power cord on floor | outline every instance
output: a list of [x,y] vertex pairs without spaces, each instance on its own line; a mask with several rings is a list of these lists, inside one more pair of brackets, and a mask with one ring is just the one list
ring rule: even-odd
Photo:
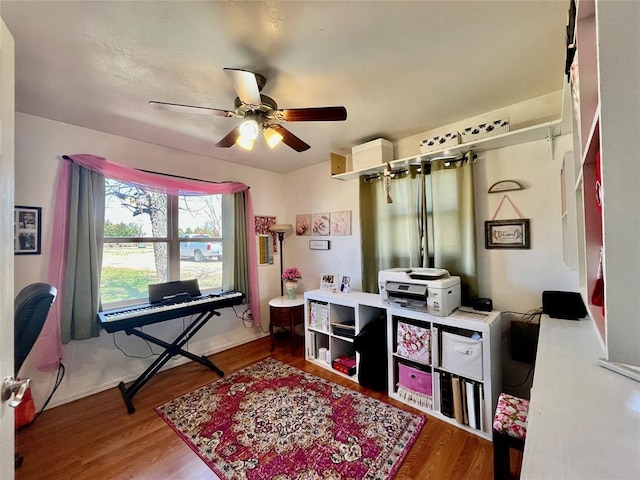
[[62,381],[64,377],[66,370],[64,365],[60,360],[57,374],[55,383],[53,388],[50,394],[44,403],[40,411],[35,414],[34,418],[31,423],[35,422],[40,415],[46,408]]

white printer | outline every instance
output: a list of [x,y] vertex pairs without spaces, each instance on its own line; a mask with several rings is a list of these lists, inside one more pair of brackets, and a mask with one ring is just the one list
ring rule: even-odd
[[379,271],[378,283],[382,302],[387,305],[427,312],[433,315],[442,316],[448,316],[461,305],[460,277],[450,275],[446,269],[426,268],[394,268]]

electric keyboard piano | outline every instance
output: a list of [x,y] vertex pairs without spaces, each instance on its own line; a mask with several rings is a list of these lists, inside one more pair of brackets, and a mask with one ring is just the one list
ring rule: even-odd
[[212,308],[217,309],[241,304],[244,296],[241,292],[231,291],[196,297],[191,297],[183,301],[175,300],[176,297],[153,303],[146,303],[115,309],[98,312],[98,320],[101,325],[108,333],[135,328],[176,318],[197,314]]
[[[118,385],[129,413],[135,413],[135,408],[132,402],[133,397],[173,356],[180,355],[206,366],[221,376],[225,374],[205,356],[198,356],[181,348],[215,315],[220,315],[218,309],[240,304],[245,296],[241,292],[231,291],[207,295],[192,297],[188,295],[178,294],[164,297],[162,301],[103,311],[98,313],[98,321],[108,333],[114,333],[123,329],[127,335],[133,335],[160,346],[165,349],[145,371],[127,388],[123,381]],[[191,315],[198,315],[171,344],[142,331],[139,327]]]

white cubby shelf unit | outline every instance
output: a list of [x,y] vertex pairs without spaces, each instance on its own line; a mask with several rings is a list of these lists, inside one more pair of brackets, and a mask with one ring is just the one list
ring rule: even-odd
[[[388,385],[388,395],[392,398],[451,424],[492,441],[492,417],[502,385],[500,342],[500,312],[479,312],[463,306],[446,318],[422,312],[384,305],[377,294],[354,292],[345,293],[314,290],[305,293],[305,357],[307,361],[358,383],[359,354],[355,351],[353,338],[370,322],[381,319],[386,323],[386,346]],[[429,351],[416,359],[398,353],[398,323],[429,330]],[[439,379],[442,375],[459,381],[461,395],[467,389],[464,401],[459,397],[467,414],[457,419],[452,410],[451,417],[442,411]],[[411,396],[399,392],[399,373],[401,364],[424,373],[431,384],[431,396],[419,395],[420,399],[414,401]],[[474,352],[472,365],[452,363],[447,354],[443,355],[443,342],[449,348],[465,351],[455,344],[456,338],[461,342],[471,342]],[[341,355],[355,358],[356,368],[351,376],[333,368],[332,362]],[[332,324],[341,326],[337,332],[332,328]],[[453,346],[449,343],[452,337],[455,341]],[[471,408],[471,403],[475,403],[475,409]]]
[[[487,439],[492,440],[492,417],[502,385],[500,342],[500,312],[479,312],[463,307],[447,317],[434,316],[427,313],[397,308],[388,308],[387,314],[388,374],[388,396],[451,424]],[[400,354],[398,348],[398,327],[400,323],[418,328],[420,332],[429,331],[429,354],[416,359]],[[399,383],[400,369],[405,367],[418,376],[422,372],[422,381],[431,382],[431,398],[420,395],[415,398],[404,391]],[[445,377],[458,389],[461,408],[458,416],[453,412],[453,402],[449,405],[451,409],[442,408],[445,396],[440,383]],[[455,350],[470,359],[476,357],[472,364],[451,361],[444,349]],[[476,349],[472,356],[468,348]],[[455,344],[456,339],[467,343]],[[466,346],[475,343],[471,348]],[[452,337],[455,343],[450,343]]]
[[[358,376],[359,355],[353,347],[353,336],[357,335],[364,326],[370,322],[380,318],[386,316],[386,310],[380,299],[379,295],[368,293],[351,291],[347,293],[314,290],[305,292],[305,356],[308,361],[357,382]],[[349,375],[333,368],[332,363],[338,356],[346,356],[354,358],[356,362],[356,369],[354,375]],[[329,356],[328,360],[319,358],[320,349],[326,349]],[[334,333],[332,325],[343,325],[340,332]]]

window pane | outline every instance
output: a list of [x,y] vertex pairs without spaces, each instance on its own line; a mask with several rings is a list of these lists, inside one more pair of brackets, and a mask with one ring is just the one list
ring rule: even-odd
[[123,183],[109,179],[105,179],[105,238],[113,237],[138,238],[167,238],[167,196],[163,194],[148,192],[136,186]]
[[201,289],[222,288],[222,222],[221,195],[211,195],[209,196],[179,196],[179,219],[178,223],[180,238],[180,279],[184,280],[193,278],[197,278]]
[[186,280],[195,278],[197,279],[201,290],[217,288],[222,288],[222,261],[208,260],[199,263],[195,262],[191,259],[186,259],[182,258],[180,262],[180,280]]
[[161,283],[167,281],[167,243],[133,243],[104,243],[101,283],[101,296],[103,304],[133,300],[148,301],[148,285],[152,283]]
[[197,234],[204,234],[214,238],[222,238],[222,220],[221,195],[210,195],[206,196],[179,196],[179,231],[180,235]]

